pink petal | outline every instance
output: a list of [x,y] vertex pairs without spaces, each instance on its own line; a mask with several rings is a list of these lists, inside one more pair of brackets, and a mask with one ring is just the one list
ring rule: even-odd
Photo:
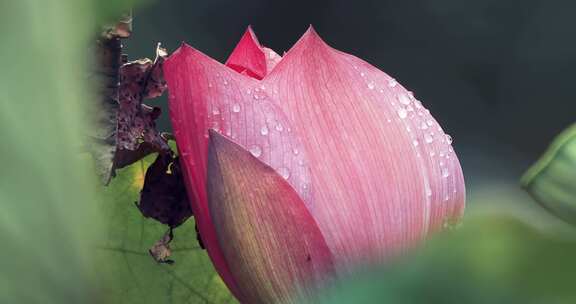
[[283,58],[279,55],[273,50],[269,48],[265,47],[262,48],[266,58],[267,73],[270,73],[281,60]]
[[206,189],[208,129],[212,128],[234,140],[284,176],[305,201],[311,202],[310,174],[306,154],[297,134],[279,107],[269,101],[274,94],[254,79],[238,73],[215,61],[189,46],[183,45],[166,60],[164,66],[164,74],[169,87],[169,100],[170,114],[186,180],[189,194],[193,196],[192,207],[204,242],[217,270],[234,293],[238,295],[235,281],[230,272],[217,242],[214,226],[208,212]]
[[258,79],[262,79],[267,73],[267,62],[266,55],[259,43],[256,36],[249,26],[246,31],[226,62],[226,66],[227,66],[240,73],[244,73],[251,77]]
[[358,58],[335,50],[326,45],[311,28],[284,57],[261,83],[278,93],[275,100],[287,115],[298,133],[306,135],[302,139],[308,158],[314,192],[314,202],[311,211],[339,265],[352,265],[348,262],[382,260],[414,244],[432,231],[440,229],[444,222],[459,218],[463,210],[465,197],[464,181],[459,162],[439,125],[422,105],[407,91],[388,75]]
[[332,256],[316,223],[298,195],[282,176],[241,147],[215,132],[211,132],[208,165],[208,189],[210,213],[216,228],[218,239],[231,271],[243,294],[245,303],[291,303],[299,297],[314,295],[317,290],[333,272]]

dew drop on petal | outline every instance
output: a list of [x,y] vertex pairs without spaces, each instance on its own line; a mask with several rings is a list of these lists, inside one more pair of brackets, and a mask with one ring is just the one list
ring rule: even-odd
[[427,120],[426,123],[428,126],[432,126],[433,125],[433,121],[431,120]]
[[252,155],[256,157],[260,157],[262,153],[262,151],[260,147],[255,145],[251,147],[250,148],[249,150]]
[[299,154],[299,150],[295,148],[294,147],[293,152],[296,156],[297,155]]
[[428,197],[432,196],[432,191],[429,185],[426,184],[425,190],[426,194]]
[[405,105],[409,105],[411,102],[410,98],[405,94],[399,94],[397,97],[398,101],[402,104]]
[[425,142],[429,144],[433,142],[433,137],[429,134],[425,134],[424,137]]
[[240,112],[240,105],[238,104],[234,104],[232,108],[232,111],[236,113]]
[[413,140],[413,144],[415,147],[419,145],[419,144],[418,140]]
[[448,144],[452,144],[453,140],[451,136],[447,134],[444,136],[446,137],[446,141]]
[[388,82],[388,86],[391,87],[396,87],[398,83],[397,82],[395,79],[390,79]]
[[278,168],[278,172],[284,179],[288,179],[290,177],[290,173],[288,168],[282,167],[280,168]]
[[407,113],[406,109],[402,108],[400,109],[398,109],[397,112],[398,116],[402,119],[406,118],[407,117]]
[[420,126],[421,129],[424,130],[428,129],[428,125],[424,122],[422,122]]
[[449,168],[443,167],[441,171],[442,177],[447,178],[450,174],[449,170],[447,169]]
[[421,109],[422,107],[422,105],[420,101],[419,100],[415,100],[414,102],[416,109]]
[[261,135],[265,135],[264,136],[268,134],[269,132],[268,128],[266,127],[268,126],[263,126],[260,130]]
[[369,82],[371,83],[367,83],[369,84],[367,85],[370,90],[373,90],[375,86],[374,82]]
[[214,108],[212,112],[213,115],[219,115],[220,113],[219,109],[215,108]]
[[283,124],[278,123],[275,127],[276,130],[280,132],[284,130],[283,126],[281,125]]

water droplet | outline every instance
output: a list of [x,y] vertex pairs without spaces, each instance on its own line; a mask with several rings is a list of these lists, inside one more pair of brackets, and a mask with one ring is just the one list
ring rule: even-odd
[[263,126],[260,130],[261,135],[265,135],[264,136],[268,134],[269,132],[268,128],[266,127],[268,126]]
[[427,183],[425,189],[426,194],[428,197],[432,196],[432,190],[431,190],[429,185]]
[[399,94],[397,97],[398,100],[401,104],[405,105],[409,105],[411,102],[410,98],[405,94]]
[[209,82],[208,87],[212,87],[212,83],[210,83]]
[[256,157],[260,157],[262,153],[262,151],[260,147],[255,145],[253,146],[249,149],[249,150],[252,155]]
[[361,77],[365,77],[365,73],[363,72],[361,72],[360,75]]
[[387,122],[390,123],[391,123],[391,119],[387,119]]
[[422,107],[422,105],[420,101],[416,100],[414,102],[416,109],[421,109]]
[[367,83],[369,84],[367,85],[370,90],[373,90],[375,86],[374,82],[369,82],[371,83]]
[[261,90],[265,90],[265,86],[263,85],[261,85],[260,88]]
[[446,140],[448,144],[452,144],[453,140],[451,136],[447,134],[445,135],[446,139]]
[[293,152],[296,156],[297,155],[299,154],[299,150],[295,148],[294,147]]
[[447,178],[449,175],[450,177],[450,173],[448,169],[448,168],[443,167],[441,171],[442,177]]
[[238,104],[234,104],[232,108],[232,111],[236,113],[240,112],[240,105]]
[[396,87],[398,83],[397,82],[395,79],[390,79],[388,82],[388,86],[391,87]]
[[282,124],[278,123],[275,127],[276,130],[280,132],[283,131],[284,128],[283,128]]
[[212,114],[215,115],[219,115],[220,113],[219,109],[215,108],[214,110],[213,108]]
[[433,157],[436,155],[435,151],[430,151],[429,154],[432,158]]
[[424,122],[422,122],[420,126],[421,129],[424,130],[428,129],[428,125]]
[[426,123],[428,126],[432,126],[433,125],[433,121],[431,120],[427,120]]
[[261,97],[259,95],[255,94],[254,93],[253,97],[256,101],[257,100]]
[[290,177],[290,173],[288,168],[282,167],[278,169],[278,173],[285,179],[288,179]]
[[247,89],[246,92],[249,96],[252,92],[250,89]]
[[444,201],[449,201],[449,197],[447,194],[444,199]]
[[228,81],[225,79],[224,78],[223,83],[225,86],[228,85]]
[[449,147],[448,150],[451,154],[453,152],[453,148],[451,147]]
[[413,140],[413,144],[415,147],[419,145],[419,144],[418,140]]
[[407,117],[407,111],[403,108],[399,109],[398,109],[397,113],[400,118],[403,119]]
[[433,137],[429,134],[425,134],[424,137],[425,142],[429,144],[433,142]]

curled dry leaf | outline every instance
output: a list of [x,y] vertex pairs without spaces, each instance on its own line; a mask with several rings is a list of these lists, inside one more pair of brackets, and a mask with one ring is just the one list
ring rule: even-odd
[[173,238],[172,228],[170,228],[164,235],[161,239],[157,241],[154,245],[149,251],[150,255],[159,263],[172,264],[175,262],[169,258],[171,255],[171,250],[169,245]]
[[150,59],[141,59],[124,64],[120,69],[119,111],[118,112],[116,142],[117,146],[114,169],[123,167],[136,161],[153,151],[165,153],[170,151],[166,141],[156,129],[155,121],[161,113],[160,108],[156,107],[150,107],[142,103],[144,98],[154,98],[160,96],[167,87],[162,75],[162,64],[167,53],[158,45],[156,58],[153,63]]
[[173,228],[177,227],[192,215],[192,212],[184,184],[178,158],[174,158],[169,154],[159,154],[154,162],[146,172],[143,189],[140,194],[140,201],[137,205],[143,216],[153,218],[161,223]]
[[[121,54],[121,43],[120,38],[125,38],[128,33],[125,26],[121,28],[117,26],[104,31],[97,43],[96,53],[98,59],[94,71],[101,79],[98,90],[102,98],[96,109],[90,113],[94,126],[90,131],[90,151],[96,160],[98,172],[104,184],[108,184],[118,168],[122,168],[154,152],[166,153],[170,151],[166,141],[156,129],[155,121],[161,113],[160,108],[144,105],[142,100],[161,96],[167,86],[163,78],[162,65],[167,54],[158,43],[155,60],[143,59],[127,62],[127,57]],[[118,32],[122,28],[126,30]],[[121,24],[130,24],[125,22]]]

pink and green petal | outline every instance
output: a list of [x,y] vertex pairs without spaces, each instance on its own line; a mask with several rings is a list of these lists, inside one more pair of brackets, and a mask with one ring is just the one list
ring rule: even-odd
[[249,152],[216,132],[211,132],[208,163],[208,193],[210,213],[216,228],[218,240],[231,272],[243,293],[245,303],[296,303],[299,298],[312,296],[334,273],[332,255],[315,221],[299,196],[284,178]]
[[217,242],[214,227],[208,211],[206,189],[208,130],[210,128],[228,136],[267,164],[280,172],[306,202],[312,203],[309,168],[305,151],[296,133],[285,115],[275,103],[269,100],[274,96],[254,78],[244,76],[210,58],[189,46],[183,45],[167,59],[164,65],[164,74],[169,86],[169,99],[170,115],[181,158],[182,165],[189,193],[192,197],[192,207],[204,242],[216,268],[233,291],[236,290],[234,279],[230,274]]

